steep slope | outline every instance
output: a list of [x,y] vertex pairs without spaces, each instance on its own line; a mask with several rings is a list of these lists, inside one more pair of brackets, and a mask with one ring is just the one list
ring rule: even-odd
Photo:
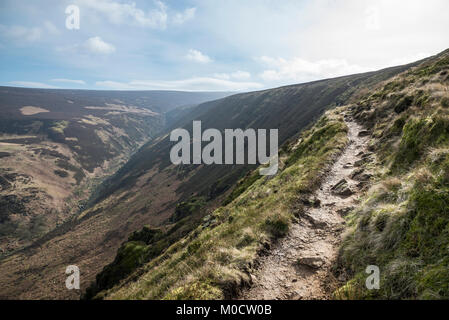
[[[3,286],[1,295],[5,297],[26,298],[79,298],[79,293],[66,290],[64,283],[66,265],[77,264],[82,272],[82,289],[86,288],[104,266],[113,261],[116,251],[127,237],[147,224],[151,227],[130,237],[144,240],[153,244],[149,250],[144,250],[139,254],[140,248],[129,247],[131,251],[123,250],[125,264],[120,263],[100,277],[108,288],[147,261],[157,257],[171,245],[187,235],[201,224],[203,218],[223,201],[230,204],[257,177],[253,174],[233,188],[236,182],[255,168],[248,166],[173,166],[169,160],[169,151],[172,145],[165,135],[143,146],[119,172],[102,185],[91,200],[88,209],[37,241],[29,248],[0,261],[0,275]],[[172,126],[189,128],[193,119],[202,120],[203,128],[279,128],[279,139],[281,144],[300,133],[302,129],[320,116],[324,111],[347,103],[353,94],[362,88],[370,87],[408,68],[404,66],[375,72],[251,93],[237,95],[198,106],[187,113],[181,122],[174,121]],[[136,254],[136,259],[126,259],[127,253]],[[92,292],[97,292],[104,287],[94,287]]]
[[[362,201],[348,216],[349,229],[340,251],[335,273],[343,280],[350,280],[337,293],[338,298],[413,299],[449,299],[449,157],[449,50],[439,57],[392,79],[376,92],[365,96],[351,109],[353,114],[371,133],[370,150],[374,157],[372,162],[364,163],[358,174],[371,176],[371,187]],[[380,290],[367,290],[365,286],[366,269],[369,264],[380,268]]]
[[[325,297],[352,298],[447,298],[448,243],[447,188],[447,148],[449,127],[447,117],[449,51],[429,59],[384,83],[378,90],[365,90],[353,97],[353,104],[330,111],[301,136],[283,147],[281,155],[281,171],[273,178],[248,176],[238,186],[244,186],[228,204],[220,207],[207,216],[197,228],[156,257],[150,253],[161,237],[149,228],[134,234],[120,249],[115,261],[97,277],[97,286],[107,286],[98,294],[98,287],[89,289],[87,297],[114,299],[218,299],[234,297],[246,286],[268,284],[276,288],[293,288],[287,297],[282,294],[277,298],[321,298]],[[315,246],[304,244],[304,252],[296,248],[292,235],[307,231],[311,224],[317,224],[310,229],[320,234],[319,229],[324,228],[324,241],[331,245],[330,254],[322,259],[311,260],[301,254]],[[321,203],[320,192],[327,192],[340,167],[345,170],[349,189],[358,190],[357,197],[348,198],[347,205]],[[268,263],[277,256],[281,262],[297,263],[297,280],[304,285],[310,281],[310,289],[319,288],[318,292],[296,292],[292,283],[281,283],[285,278],[264,282],[264,275],[279,273],[279,264]],[[319,207],[331,206],[332,214],[347,215],[348,230],[340,251],[337,251],[342,229],[337,225],[335,236],[327,237],[334,222],[320,220]],[[349,146],[348,132],[352,135],[343,114],[350,115],[370,131],[357,130],[365,146],[369,140],[369,152]],[[381,290],[366,291],[364,273],[367,265],[377,264],[382,270]],[[105,280],[131,261],[135,263],[132,268],[138,269],[126,278],[126,271],[121,274],[124,279],[117,284],[117,278],[109,283]],[[343,196],[348,195],[340,182],[332,186],[331,190],[340,190]],[[333,293],[334,288],[346,280],[351,280],[344,286]],[[287,259],[288,254],[298,254],[297,259]],[[320,217],[326,220],[329,209],[323,209],[325,213]],[[245,297],[264,297],[256,294]],[[337,162],[353,159],[345,164]]]
[[[281,155],[281,172],[273,178],[261,177],[254,182],[238,197],[228,205],[218,208],[199,226],[185,238],[175,243],[161,255],[147,264],[119,285],[101,293],[96,297],[118,299],[220,299],[233,297],[240,288],[251,282],[251,271],[256,265],[259,255],[269,251],[276,239],[286,236],[293,221],[300,217],[311,194],[319,186],[325,170],[343,150],[347,144],[347,128],[341,115],[335,111],[327,113],[313,129],[304,132],[297,141],[290,144]],[[131,241],[124,246],[134,248],[145,247],[145,242]]]

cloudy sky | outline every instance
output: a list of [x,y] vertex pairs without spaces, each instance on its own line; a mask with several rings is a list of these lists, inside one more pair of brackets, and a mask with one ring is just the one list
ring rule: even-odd
[[[131,90],[157,89],[167,90],[248,91],[373,70],[414,61],[449,48],[449,1],[445,0],[176,0],[43,0],[39,1],[1,0],[0,5],[0,85],[32,87]],[[74,22],[66,11],[68,6],[79,8],[79,29],[67,28],[67,18],[73,28]]]

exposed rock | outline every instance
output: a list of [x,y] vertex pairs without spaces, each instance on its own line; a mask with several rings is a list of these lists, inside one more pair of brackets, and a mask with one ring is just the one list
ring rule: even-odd
[[357,188],[362,191],[365,191],[366,190],[368,185],[368,181],[362,181],[357,184]]
[[365,182],[370,180],[372,176],[373,175],[369,174],[365,173],[365,174],[360,175],[357,180],[360,181]]
[[354,163],[354,166],[357,167],[361,167],[364,163],[365,161],[362,159],[363,160],[359,160]]
[[298,259],[298,264],[300,265],[304,265],[314,269],[318,269],[322,267],[325,263],[325,262],[322,258],[318,257],[302,257]]
[[359,168],[355,170],[351,173],[351,176],[350,174],[351,179],[355,179],[362,174],[363,174],[364,170],[365,169]]
[[337,212],[339,215],[343,216],[347,215],[350,211],[354,209],[354,207],[346,207],[344,208],[338,209]]
[[301,199],[301,201],[304,205],[309,206],[316,208],[319,208],[321,205],[321,200],[315,197],[311,198],[305,198]]
[[370,152],[368,153],[366,153],[362,155],[362,159],[368,159],[369,158],[374,154]]
[[351,174],[351,178],[355,180],[360,182],[358,185],[359,188],[363,187],[371,178],[372,176],[373,175],[369,173],[365,173],[364,169],[357,169]]
[[359,132],[358,136],[361,137],[365,137],[370,135],[369,131],[363,130]]
[[354,193],[349,187],[348,182],[344,179],[343,179],[340,181],[335,185],[331,188],[332,192],[336,195],[343,197],[348,197],[354,194]]
[[300,216],[308,221],[312,224],[312,226],[318,229],[323,229],[327,227],[327,223],[323,221],[320,221],[316,219],[307,213],[303,212],[300,215]]

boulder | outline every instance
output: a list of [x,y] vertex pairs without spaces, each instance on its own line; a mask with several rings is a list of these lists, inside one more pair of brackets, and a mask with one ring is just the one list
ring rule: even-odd
[[358,136],[361,137],[365,137],[370,135],[370,132],[365,130],[363,130],[359,132]]
[[354,163],[354,166],[357,167],[361,167],[364,163],[365,161],[362,159],[363,160],[359,160]]
[[300,257],[297,262],[298,262],[299,265],[302,265],[307,266],[314,269],[318,269],[322,267],[325,263],[325,262],[322,258],[318,257],[313,257],[307,256],[305,257]]
[[333,194],[343,197],[348,197],[354,194],[354,193],[349,187],[348,182],[344,179],[343,179],[340,181],[335,185],[331,188]]

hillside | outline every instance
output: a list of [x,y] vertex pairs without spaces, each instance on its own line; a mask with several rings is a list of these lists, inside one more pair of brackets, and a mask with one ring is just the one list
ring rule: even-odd
[[[115,260],[98,275],[96,284],[88,290],[86,298],[127,299],[218,299],[239,297],[242,293],[247,298],[262,298],[257,293],[257,286],[262,286],[265,293],[280,294],[270,297],[285,299],[308,299],[328,297],[340,299],[449,299],[448,202],[447,159],[449,143],[449,50],[379,84],[375,89],[360,90],[343,106],[327,112],[315,125],[282,147],[280,172],[272,179],[251,174],[238,184],[231,199],[205,217],[194,230],[158,255],[154,251],[163,237],[160,230],[147,228],[132,234],[119,250]],[[365,268],[374,264],[381,269],[380,290],[367,290],[365,286]],[[297,262],[292,274],[271,283],[265,274],[281,274],[285,255]],[[284,296],[296,282],[310,285],[303,296]],[[324,202],[321,193],[331,192],[349,201]],[[330,249],[313,247],[310,232],[315,233]],[[341,217],[328,216],[330,211]],[[345,177],[336,183],[336,177]]]
[[[230,202],[244,190],[245,184],[232,188],[238,180],[255,168],[248,166],[192,166],[174,167],[169,161],[169,152],[171,145],[165,135],[145,145],[112,177],[95,190],[86,210],[37,240],[29,247],[0,261],[0,270],[3,296],[21,298],[79,298],[76,292],[69,292],[57,284],[63,281],[65,274],[60,270],[64,265],[77,264],[83,272],[82,289],[86,289],[98,273],[113,260],[117,250],[130,234],[141,229],[144,224],[156,228],[157,242],[148,258],[156,257],[173,243],[186,236],[200,224],[203,217],[223,201]],[[279,137],[281,144],[296,135],[326,110],[346,103],[353,93],[364,87],[370,87],[406,69],[406,66],[369,73],[251,93],[241,94],[189,108],[182,119],[174,117],[170,122],[172,127],[190,127],[193,119],[202,120],[204,128],[280,128]],[[147,260],[143,259],[122,270],[112,272],[112,280],[106,277],[105,282],[109,287]]]
[[105,177],[114,173],[122,166],[139,147],[153,138],[164,128],[165,118],[164,113],[185,105],[199,103],[212,99],[222,97],[225,93],[152,92],[124,92],[32,89],[4,87],[0,88],[0,256],[21,249],[66,221],[83,209],[91,192]]
[[[214,214],[217,207],[234,206],[252,184],[263,184],[265,180],[253,173],[255,166],[173,166],[169,160],[170,142],[165,134],[144,145],[114,176],[112,176],[96,189],[88,204],[88,208],[81,212],[77,216],[36,241],[29,247],[0,261],[0,279],[4,286],[1,295],[18,298],[79,298],[79,293],[67,291],[61,284],[65,278],[63,267],[73,263],[80,267],[82,274],[82,291],[86,290],[98,273],[97,282],[91,286],[86,297],[91,297],[106,289],[112,288],[130,275],[135,279],[143,269],[154,264],[176,247],[196,236],[203,226],[214,226],[223,220]],[[278,208],[267,221],[259,219],[257,215],[232,229],[223,226],[225,233],[242,232],[248,222],[255,227],[256,240],[252,240],[252,230],[247,238],[250,248],[249,255],[229,264],[232,283],[241,272],[234,266],[242,266],[259,252],[260,239],[266,244],[272,235],[285,235],[291,214],[286,208],[295,200],[301,187],[312,192],[320,181],[322,171],[343,148],[346,143],[344,136],[346,126],[339,114],[332,112],[320,122],[323,127],[318,136],[313,129],[301,133],[319,119],[325,111],[349,104],[363,92],[368,92],[384,81],[414,66],[410,65],[368,73],[250,93],[236,95],[183,110],[183,118],[171,117],[170,128],[183,127],[191,130],[192,120],[201,120],[204,128],[279,128],[279,142],[284,145],[282,151],[287,173],[269,181],[279,184],[290,180],[289,176],[303,173],[306,179],[294,186],[286,184],[286,189],[281,192],[273,192],[273,203],[267,201]],[[232,284],[227,292],[211,278],[207,283],[212,285],[213,297],[225,297],[234,289]],[[299,148],[295,153],[298,137],[309,137],[311,145]],[[195,247],[203,245],[195,243],[188,253],[194,257]],[[161,291],[153,297],[164,297],[168,292]],[[234,253],[234,240],[226,243]],[[246,248],[245,241],[236,247]],[[304,160],[302,152],[307,152],[308,158]],[[235,209],[237,215],[241,214],[240,209]],[[325,134],[326,139],[321,139],[321,133]],[[285,198],[285,206],[279,206]],[[280,202],[279,195],[285,195]],[[128,238],[131,242],[123,244]]]
[[[449,51],[445,51],[437,60],[425,63],[391,80],[378,90],[361,98],[351,109],[353,115],[372,135],[369,148],[375,157],[372,162],[363,164],[361,169],[371,176],[371,187],[361,199],[360,203],[347,217],[348,227],[335,268],[335,274],[349,282],[336,293],[340,298],[387,299],[449,299],[449,182],[448,178],[449,130]],[[365,289],[362,273],[368,264],[379,266],[381,273],[380,290],[369,291]]]

